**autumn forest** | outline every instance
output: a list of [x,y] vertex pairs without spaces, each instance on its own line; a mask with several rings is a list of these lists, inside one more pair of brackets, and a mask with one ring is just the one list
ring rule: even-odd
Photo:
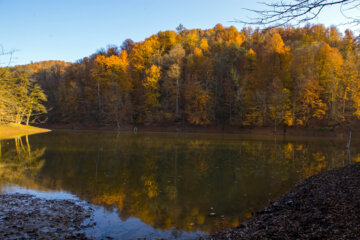
[[205,30],[197,29],[189,30],[180,25],[176,31],[162,31],[141,42],[134,42],[128,38],[120,47],[111,46],[73,63],[58,61],[49,61],[11,67],[1,69],[0,114],[0,122],[21,122],[38,121],[61,124],[74,123],[95,126],[110,125],[115,127],[144,125],[163,126],[176,125],[254,127],[320,127],[353,126],[360,115],[360,54],[359,41],[350,30],[340,33],[336,27],[326,28],[322,25],[310,25],[296,28],[291,26],[264,30],[245,28],[240,31],[233,27],[226,28],[219,24],[213,28]]

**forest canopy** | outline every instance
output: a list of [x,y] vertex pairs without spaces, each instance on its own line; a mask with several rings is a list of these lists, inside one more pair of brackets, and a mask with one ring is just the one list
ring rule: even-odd
[[[310,25],[295,28],[291,26],[264,30],[246,28],[239,31],[234,27],[224,27],[218,23],[214,28],[205,30],[180,28],[176,31],[163,31],[151,36],[144,41],[136,43],[129,39],[124,42],[121,47],[113,46],[97,52],[74,63],[67,63],[59,61],[41,63],[12,67],[10,72],[15,75],[22,71],[26,73],[34,86],[41,86],[48,98],[46,105],[49,110],[47,116],[50,123],[72,123],[122,126],[129,125],[172,125],[181,124],[194,125],[271,126],[279,125],[304,127],[350,125],[360,116],[359,43],[351,30],[340,33],[335,26],[327,28],[322,25]],[[42,112],[44,110],[34,106],[32,111]]]

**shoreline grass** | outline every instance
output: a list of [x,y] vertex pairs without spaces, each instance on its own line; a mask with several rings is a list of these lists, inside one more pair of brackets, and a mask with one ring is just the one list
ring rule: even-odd
[[50,132],[52,130],[47,129],[30,126],[28,126],[20,124],[11,123],[9,124],[0,124],[0,140],[7,139],[9,139],[19,137],[26,135],[28,135],[40,133]]

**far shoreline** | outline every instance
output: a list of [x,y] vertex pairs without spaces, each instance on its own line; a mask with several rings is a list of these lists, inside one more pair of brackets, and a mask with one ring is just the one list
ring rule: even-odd
[[[113,125],[92,125],[70,124],[39,124],[38,127],[47,129],[58,130],[76,130],[109,131],[132,132],[136,131],[137,133],[142,132],[153,132],[196,133],[227,134],[257,135],[287,136],[300,137],[329,137],[333,138],[346,139],[348,134],[347,130],[340,128],[321,127],[313,128],[299,128],[287,127],[285,132],[282,127],[279,127],[277,132],[274,131],[274,127],[247,127],[227,126],[223,128],[220,126],[202,126],[180,125],[169,125],[165,126],[153,125],[148,126],[144,125],[133,126],[129,125],[123,126],[119,128]],[[352,136],[353,139],[360,138],[360,131],[353,131]]]

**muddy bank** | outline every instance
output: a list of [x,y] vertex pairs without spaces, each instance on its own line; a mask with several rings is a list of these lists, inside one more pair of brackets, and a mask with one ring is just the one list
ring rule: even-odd
[[92,220],[90,219],[92,211],[91,207],[83,206],[80,203],[73,200],[54,200],[42,199],[26,194],[17,194],[0,194],[0,239],[87,239],[85,235],[81,230],[92,226],[93,224]]
[[236,228],[226,230],[205,238],[208,239],[335,239],[359,239],[360,233],[360,163],[329,171],[309,178],[301,182],[287,194],[271,204],[263,210],[255,214],[253,218],[246,222]]

